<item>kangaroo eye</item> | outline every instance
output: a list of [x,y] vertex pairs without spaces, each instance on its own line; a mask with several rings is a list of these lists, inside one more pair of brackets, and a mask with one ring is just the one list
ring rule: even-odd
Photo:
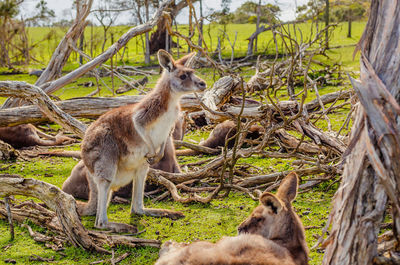
[[185,80],[187,76],[185,75],[187,74],[182,74],[184,75],[180,75],[180,79],[183,80]]

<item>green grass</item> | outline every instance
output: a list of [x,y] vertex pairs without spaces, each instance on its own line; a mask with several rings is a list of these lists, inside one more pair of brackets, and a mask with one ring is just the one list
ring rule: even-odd
[[[233,236],[237,234],[236,228],[259,203],[251,200],[248,196],[234,192],[226,198],[213,200],[210,204],[205,205],[198,203],[193,203],[186,205],[170,201],[153,203],[149,200],[145,200],[146,206],[151,207],[179,210],[185,213],[186,217],[182,219],[174,221],[164,218],[140,217],[129,215],[129,205],[111,205],[108,210],[110,220],[118,222],[130,223],[145,231],[140,237],[163,240],[173,240],[181,242],[191,242],[197,240],[208,240],[214,242],[224,236]],[[7,250],[0,252],[0,265],[6,259],[14,259],[19,264],[37,264],[37,262],[30,262],[29,257],[34,254],[47,258],[55,257],[55,264],[87,264],[94,261],[109,258],[109,256],[86,252],[70,246],[60,253],[46,248],[43,244],[35,243],[29,236],[26,230],[16,226],[16,238],[14,242],[9,241],[8,227],[5,221],[0,221],[0,250],[11,244]],[[78,162],[71,158],[36,158],[28,162],[15,162],[7,173],[16,173],[29,178],[39,179],[60,187],[69,174],[70,169]],[[305,226],[323,226],[334,189],[324,192],[325,185],[308,193],[299,194],[294,204],[296,211],[300,215]],[[158,249],[149,247],[131,248],[118,247],[115,252],[119,254],[129,251],[132,255],[121,264],[151,264],[157,259]],[[265,168],[267,172],[272,166],[279,170],[290,168],[290,163],[282,163],[275,159],[262,159],[253,157],[241,161]],[[308,229],[306,233],[308,245],[312,246],[315,242],[313,235],[320,233],[319,229]],[[311,264],[320,264],[322,253],[311,251]],[[84,217],[83,222],[86,227],[93,228],[94,217]],[[22,199],[19,195],[16,199]],[[48,177],[43,176],[46,172]]]

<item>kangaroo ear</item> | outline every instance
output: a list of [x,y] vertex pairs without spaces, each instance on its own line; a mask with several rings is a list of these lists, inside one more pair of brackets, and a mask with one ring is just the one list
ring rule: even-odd
[[169,72],[172,72],[175,68],[175,63],[172,57],[167,51],[160,49],[158,52],[158,58],[160,66],[162,67]]
[[193,52],[183,57],[176,61],[176,64],[182,65],[186,67],[190,67],[191,64],[196,54],[196,52]]
[[298,176],[295,172],[291,172],[283,179],[277,192],[277,197],[281,199],[286,201],[291,202],[295,199],[297,195],[298,185]]
[[268,208],[275,214],[279,213],[282,208],[282,204],[280,200],[273,194],[268,192],[264,192],[261,196],[260,199],[260,203],[264,206]]

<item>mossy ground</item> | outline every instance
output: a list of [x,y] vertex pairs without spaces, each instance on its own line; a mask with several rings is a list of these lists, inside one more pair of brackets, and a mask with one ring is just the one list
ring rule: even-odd
[[[108,209],[109,217],[112,221],[128,223],[138,226],[140,231],[144,230],[140,237],[163,240],[173,240],[181,242],[191,242],[197,240],[208,240],[214,242],[224,236],[232,236],[237,234],[236,228],[258,204],[247,196],[233,191],[227,198],[214,199],[210,204],[193,203],[185,205],[171,201],[154,203],[146,198],[145,203],[147,207],[174,209],[184,212],[185,218],[173,221],[165,218],[160,218],[129,216],[129,205],[113,204]],[[88,264],[94,261],[109,258],[103,255],[86,252],[77,248],[70,246],[61,252],[55,252],[36,242],[31,239],[26,229],[16,226],[16,239],[10,243],[7,222],[0,220],[0,250],[10,245],[6,250],[0,252],[0,264],[6,259],[14,259],[19,264],[38,264],[38,262],[29,261],[30,256],[34,254],[46,258],[55,257],[55,264]],[[71,158],[35,158],[28,162],[15,162],[7,172],[21,175],[27,178],[33,178],[42,180],[60,187],[69,175],[71,168],[78,162]],[[326,220],[326,216],[329,210],[330,199],[334,192],[334,187],[326,191],[327,183],[310,192],[299,194],[294,203],[294,207],[300,216],[305,226],[311,226],[322,227]],[[142,247],[131,249],[119,246],[116,250],[117,255],[129,251],[132,255],[121,264],[152,264],[157,258],[159,249],[148,247]],[[246,162],[264,168],[268,171],[273,168],[280,170],[286,169],[291,164],[271,159],[248,158]],[[310,247],[316,242],[314,235],[320,233],[320,228],[306,230],[307,242]],[[311,251],[311,264],[320,264],[322,253]],[[94,217],[84,217],[82,221],[87,228],[93,228],[94,222]],[[23,199],[21,196],[16,199]],[[40,229],[37,231],[46,232]]]
[[[208,240],[214,242],[223,236],[231,236],[236,234],[236,228],[248,215],[258,203],[252,200],[246,195],[236,192],[231,192],[227,198],[218,198],[206,205],[195,203],[185,205],[171,201],[166,201],[155,203],[148,199],[144,200],[147,207],[175,209],[184,212],[186,217],[180,220],[174,221],[158,218],[129,216],[129,205],[110,205],[108,211],[110,219],[115,221],[134,224],[138,226],[140,230],[146,230],[139,237],[157,239],[165,241],[170,239],[180,241]],[[111,257],[94,253],[89,253],[69,245],[63,252],[55,252],[32,240],[26,230],[16,226],[16,239],[10,243],[7,223],[0,219],[0,265],[7,259],[14,259],[19,264],[41,264],[28,259],[34,254],[47,258],[54,257],[54,264],[88,264],[93,261],[104,260]],[[325,224],[331,199],[337,187],[337,184],[330,186],[331,182],[327,182],[308,192],[299,194],[294,205],[305,226],[312,226],[318,228],[306,230],[307,243],[310,248],[316,241],[315,236],[321,233],[321,227]],[[33,178],[42,180],[60,187],[70,173],[77,160],[72,158],[35,158],[30,161],[19,162],[13,162],[11,167],[1,173],[8,173],[19,174],[27,178]],[[351,74],[357,76],[358,70],[358,57],[353,61],[352,56],[355,47],[345,47],[328,50],[325,56],[318,56],[314,59],[330,64],[337,63]],[[130,251],[131,255],[120,264],[152,264],[157,258],[159,249],[148,247],[131,248],[119,247],[115,249],[117,255]],[[292,160],[264,159],[255,156],[239,160],[238,163],[247,163],[260,168],[263,173],[273,172],[292,169]],[[331,43],[332,47],[342,45],[355,44],[361,35],[365,22],[355,22],[353,26],[353,38],[346,38],[346,25],[340,24],[334,31]],[[94,78],[88,77],[83,77],[54,93],[62,99],[84,96],[96,89],[79,85],[89,81],[95,82]],[[244,55],[247,48],[247,33],[253,30],[254,25],[228,25],[228,35],[233,38],[236,30],[238,34],[238,41],[235,54],[239,56]],[[332,128],[335,132],[340,128],[345,119],[350,106],[329,115],[332,123]],[[142,61],[141,48],[135,45],[136,41],[132,40],[129,45],[130,52],[126,63],[135,64]],[[339,85],[332,84],[320,87],[320,94],[324,94],[350,88],[349,82],[345,81]],[[17,75],[0,75],[0,80],[16,80],[34,83],[37,78],[24,74]],[[184,139],[198,142],[208,137],[209,131],[199,130],[187,134]],[[217,77],[210,69],[200,69],[199,74],[211,86]],[[39,58],[47,61],[54,45],[58,42],[43,45]],[[323,253],[318,250],[312,250],[310,254],[310,264],[321,264]],[[207,155],[200,157],[184,157],[179,159],[180,165],[209,158]],[[267,50],[267,45],[271,37],[268,32],[261,35],[260,49]],[[240,74],[246,82],[254,73],[254,68],[243,68]],[[64,70],[68,71],[78,67],[73,55]],[[93,228],[94,217],[84,217],[82,221],[86,227]],[[44,34],[45,30],[32,28],[34,38],[40,38],[40,34]],[[100,96],[111,96],[112,92],[102,85]],[[327,122],[321,118],[316,124],[320,128],[327,130]],[[151,76],[147,87],[152,88],[159,76]],[[211,33],[215,38],[219,28],[214,24],[211,28]],[[314,99],[316,94],[309,90],[307,101]],[[216,44],[207,39],[209,47],[215,48]],[[287,96],[283,93],[278,94],[279,99],[284,100]],[[230,55],[230,49],[223,49],[223,55]],[[121,81],[115,79],[115,88],[121,86]],[[80,149],[78,144],[67,148],[74,150]],[[111,87],[111,79],[107,76],[104,80]],[[299,26],[306,32],[308,24],[303,24]],[[132,95],[138,92],[133,90],[124,95]],[[314,64],[313,69],[318,70],[319,66]],[[126,28],[115,28],[124,32]],[[0,104],[6,99],[0,97]],[[345,129],[342,133],[344,135],[349,131]],[[46,232],[35,226],[38,231]],[[186,26],[181,26],[184,32]],[[60,31],[60,37],[65,33]],[[10,162],[0,161],[5,164]],[[85,34],[89,34],[88,28]]]

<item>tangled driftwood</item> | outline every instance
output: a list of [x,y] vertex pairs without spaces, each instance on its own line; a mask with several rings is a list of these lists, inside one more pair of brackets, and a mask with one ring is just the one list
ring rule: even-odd
[[[55,186],[35,179],[25,179],[17,175],[0,175],[0,196],[3,197],[15,195],[20,195],[37,198],[43,201],[48,208],[46,208],[31,201],[22,202],[22,204],[11,207],[12,218],[19,223],[23,223],[26,218],[30,219],[36,224],[44,227],[56,233],[59,237],[51,238],[29,231],[35,240],[40,242],[43,241],[49,242],[53,241],[57,245],[67,240],[74,245],[90,251],[109,253],[104,247],[106,245],[126,245],[132,247],[137,246],[147,246],[160,247],[160,242],[156,240],[151,240],[136,238],[129,236],[105,234],[97,231],[88,231],[82,224],[76,210],[76,204],[74,198],[70,195],[65,193]],[[7,213],[3,204],[0,204],[0,217],[7,218]]]

